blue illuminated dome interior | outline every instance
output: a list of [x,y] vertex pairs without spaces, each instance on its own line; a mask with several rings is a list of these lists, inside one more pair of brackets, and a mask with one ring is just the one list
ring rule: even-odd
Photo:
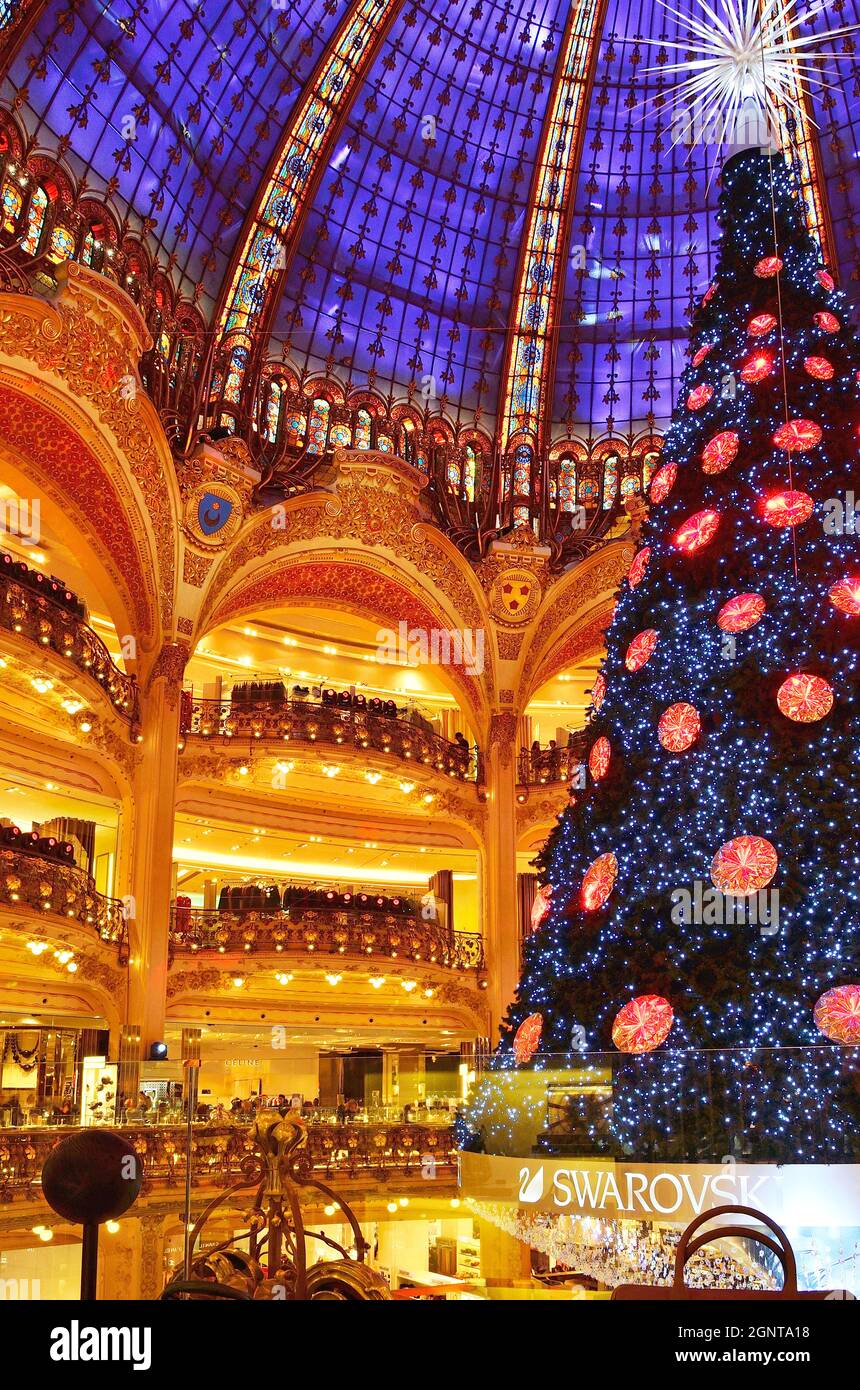
[[[363,70],[337,114],[331,146],[301,191],[296,245],[270,321],[269,355],[290,365],[299,380],[325,374],[352,389],[370,386],[391,402],[405,399],[428,374],[435,379],[442,412],[455,428],[474,425],[495,434],[502,410],[506,348],[513,332],[521,259],[544,130],[572,8],[552,0],[531,4],[477,0],[358,4],[341,0],[296,0],[288,6],[170,0],[85,1],[76,7],[35,6],[31,32],[20,48],[2,92],[38,149],[61,154],[76,175],[156,251],[160,262],[210,322],[223,298],[230,265],[290,122],[345,23],[362,9],[369,18]],[[569,170],[567,256],[556,308],[557,338],[550,373],[552,438],[630,434],[667,421],[685,356],[688,306],[708,283],[714,255],[717,186],[714,145],[673,143],[672,117],[653,101],[673,80],[661,70],[675,55],[646,40],[678,38],[679,21],[659,6],[591,0],[577,7],[593,28],[578,156]],[[843,283],[857,277],[858,70],[852,38],[839,40],[838,83],[814,89],[810,108],[837,272]],[[846,0],[812,21],[810,31],[859,19],[857,0]]]

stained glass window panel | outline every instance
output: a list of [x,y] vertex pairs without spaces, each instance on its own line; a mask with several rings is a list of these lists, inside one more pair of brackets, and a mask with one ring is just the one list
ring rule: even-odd
[[316,454],[321,454],[326,450],[330,407],[329,402],[323,399],[317,399],[313,401],[313,406],[310,416],[308,452]]
[[619,473],[619,458],[617,454],[611,454],[605,459],[603,467],[603,509],[610,509],[615,503],[618,491]]
[[44,229],[49,200],[44,188],[38,187],[33,194],[28,212],[28,227],[27,234],[22,243],[22,249],[27,255],[36,256]]
[[[371,418],[368,411],[362,408],[357,411],[355,435],[355,445],[358,449],[367,450],[371,448]],[[405,427],[409,427],[412,422],[404,422]]]
[[559,472],[558,493],[560,509],[564,512],[571,512],[575,510],[576,502],[576,461],[573,457],[565,456],[561,461]]
[[15,230],[17,219],[21,209],[23,200],[20,192],[12,183],[7,181],[3,186],[2,191],[3,221],[4,228],[11,232]]

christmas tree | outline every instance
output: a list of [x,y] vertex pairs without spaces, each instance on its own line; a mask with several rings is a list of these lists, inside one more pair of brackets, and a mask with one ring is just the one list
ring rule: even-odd
[[[857,482],[860,347],[848,322],[849,306],[822,264],[788,165],[782,157],[747,150],[724,165],[719,217],[722,232],[717,272],[694,315],[690,359],[649,497],[649,517],[621,590],[593,697],[587,789],[563,815],[539,863],[544,917],[526,943],[521,981],[506,1022],[495,1070],[547,1067],[550,1054],[600,1051],[612,1054],[611,1134],[619,1152],[658,1148],[663,1156],[712,1159],[732,1152],[760,1158],[847,1158],[858,1153],[860,1007],[858,849],[860,564],[852,489]],[[491,1072],[466,1117],[465,1142],[476,1146],[498,1120]]]

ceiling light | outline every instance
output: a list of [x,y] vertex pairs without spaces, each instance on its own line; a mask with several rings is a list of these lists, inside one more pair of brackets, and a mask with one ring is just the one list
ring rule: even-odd
[[38,693],[43,694],[49,692],[53,687],[53,682],[43,677],[34,677],[30,679],[32,685]]
[[399,784],[400,790],[405,794],[411,793],[414,789],[415,785],[413,782],[401,781]]
[[378,989],[385,984],[385,977],[369,977],[369,984],[376,989]]
[[61,703],[62,707],[68,714],[73,715],[79,712],[83,707],[83,702],[78,700],[70,699],[64,699]]
[[398,1207],[397,1203],[392,1201],[387,1204],[387,1211],[392,1214],[396,1213],[398,1211]]
[[239,976],[235,976],[232,980],[232,984],[237,988],[242,988],[245,982],[244,977]]
[[324,1212],[327,1216],[331,1216],[335,1214],[337,1210],[337,1206],[333,1203],[328,1203],[324,1208]]
[[321,770],[325,776],[332,779],[338,776],[341,770],[340,766],[328,765],[324,765]]
[[382,774],[377,771],[366,771],[364,775],[366,780],[372,785],[376,785],[381,780]]
[[417,982],[414,980],[401,980],[401,986],[407,993],[411,993],[417,986]]
[[333,987],[340,983],[342,976],[338,974],[329,973],[325,977],[328,983]]

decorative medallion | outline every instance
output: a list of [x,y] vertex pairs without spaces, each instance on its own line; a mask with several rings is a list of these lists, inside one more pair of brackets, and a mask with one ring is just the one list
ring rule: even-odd
[[540,603],[542,591],[539,582],[530,571],[511,569],[500,573],[492,584],[489,597],[490,607],[493,615],[505,621],[519,624],[530,620],[534,615]]
[[243,500],[237,490],[228,484],[219,482],[200,484],[192,490],[186,505],[184,521],[185,530],[196,543],[213,548],[223,548],[233,539],[242,523],[244,512]]

